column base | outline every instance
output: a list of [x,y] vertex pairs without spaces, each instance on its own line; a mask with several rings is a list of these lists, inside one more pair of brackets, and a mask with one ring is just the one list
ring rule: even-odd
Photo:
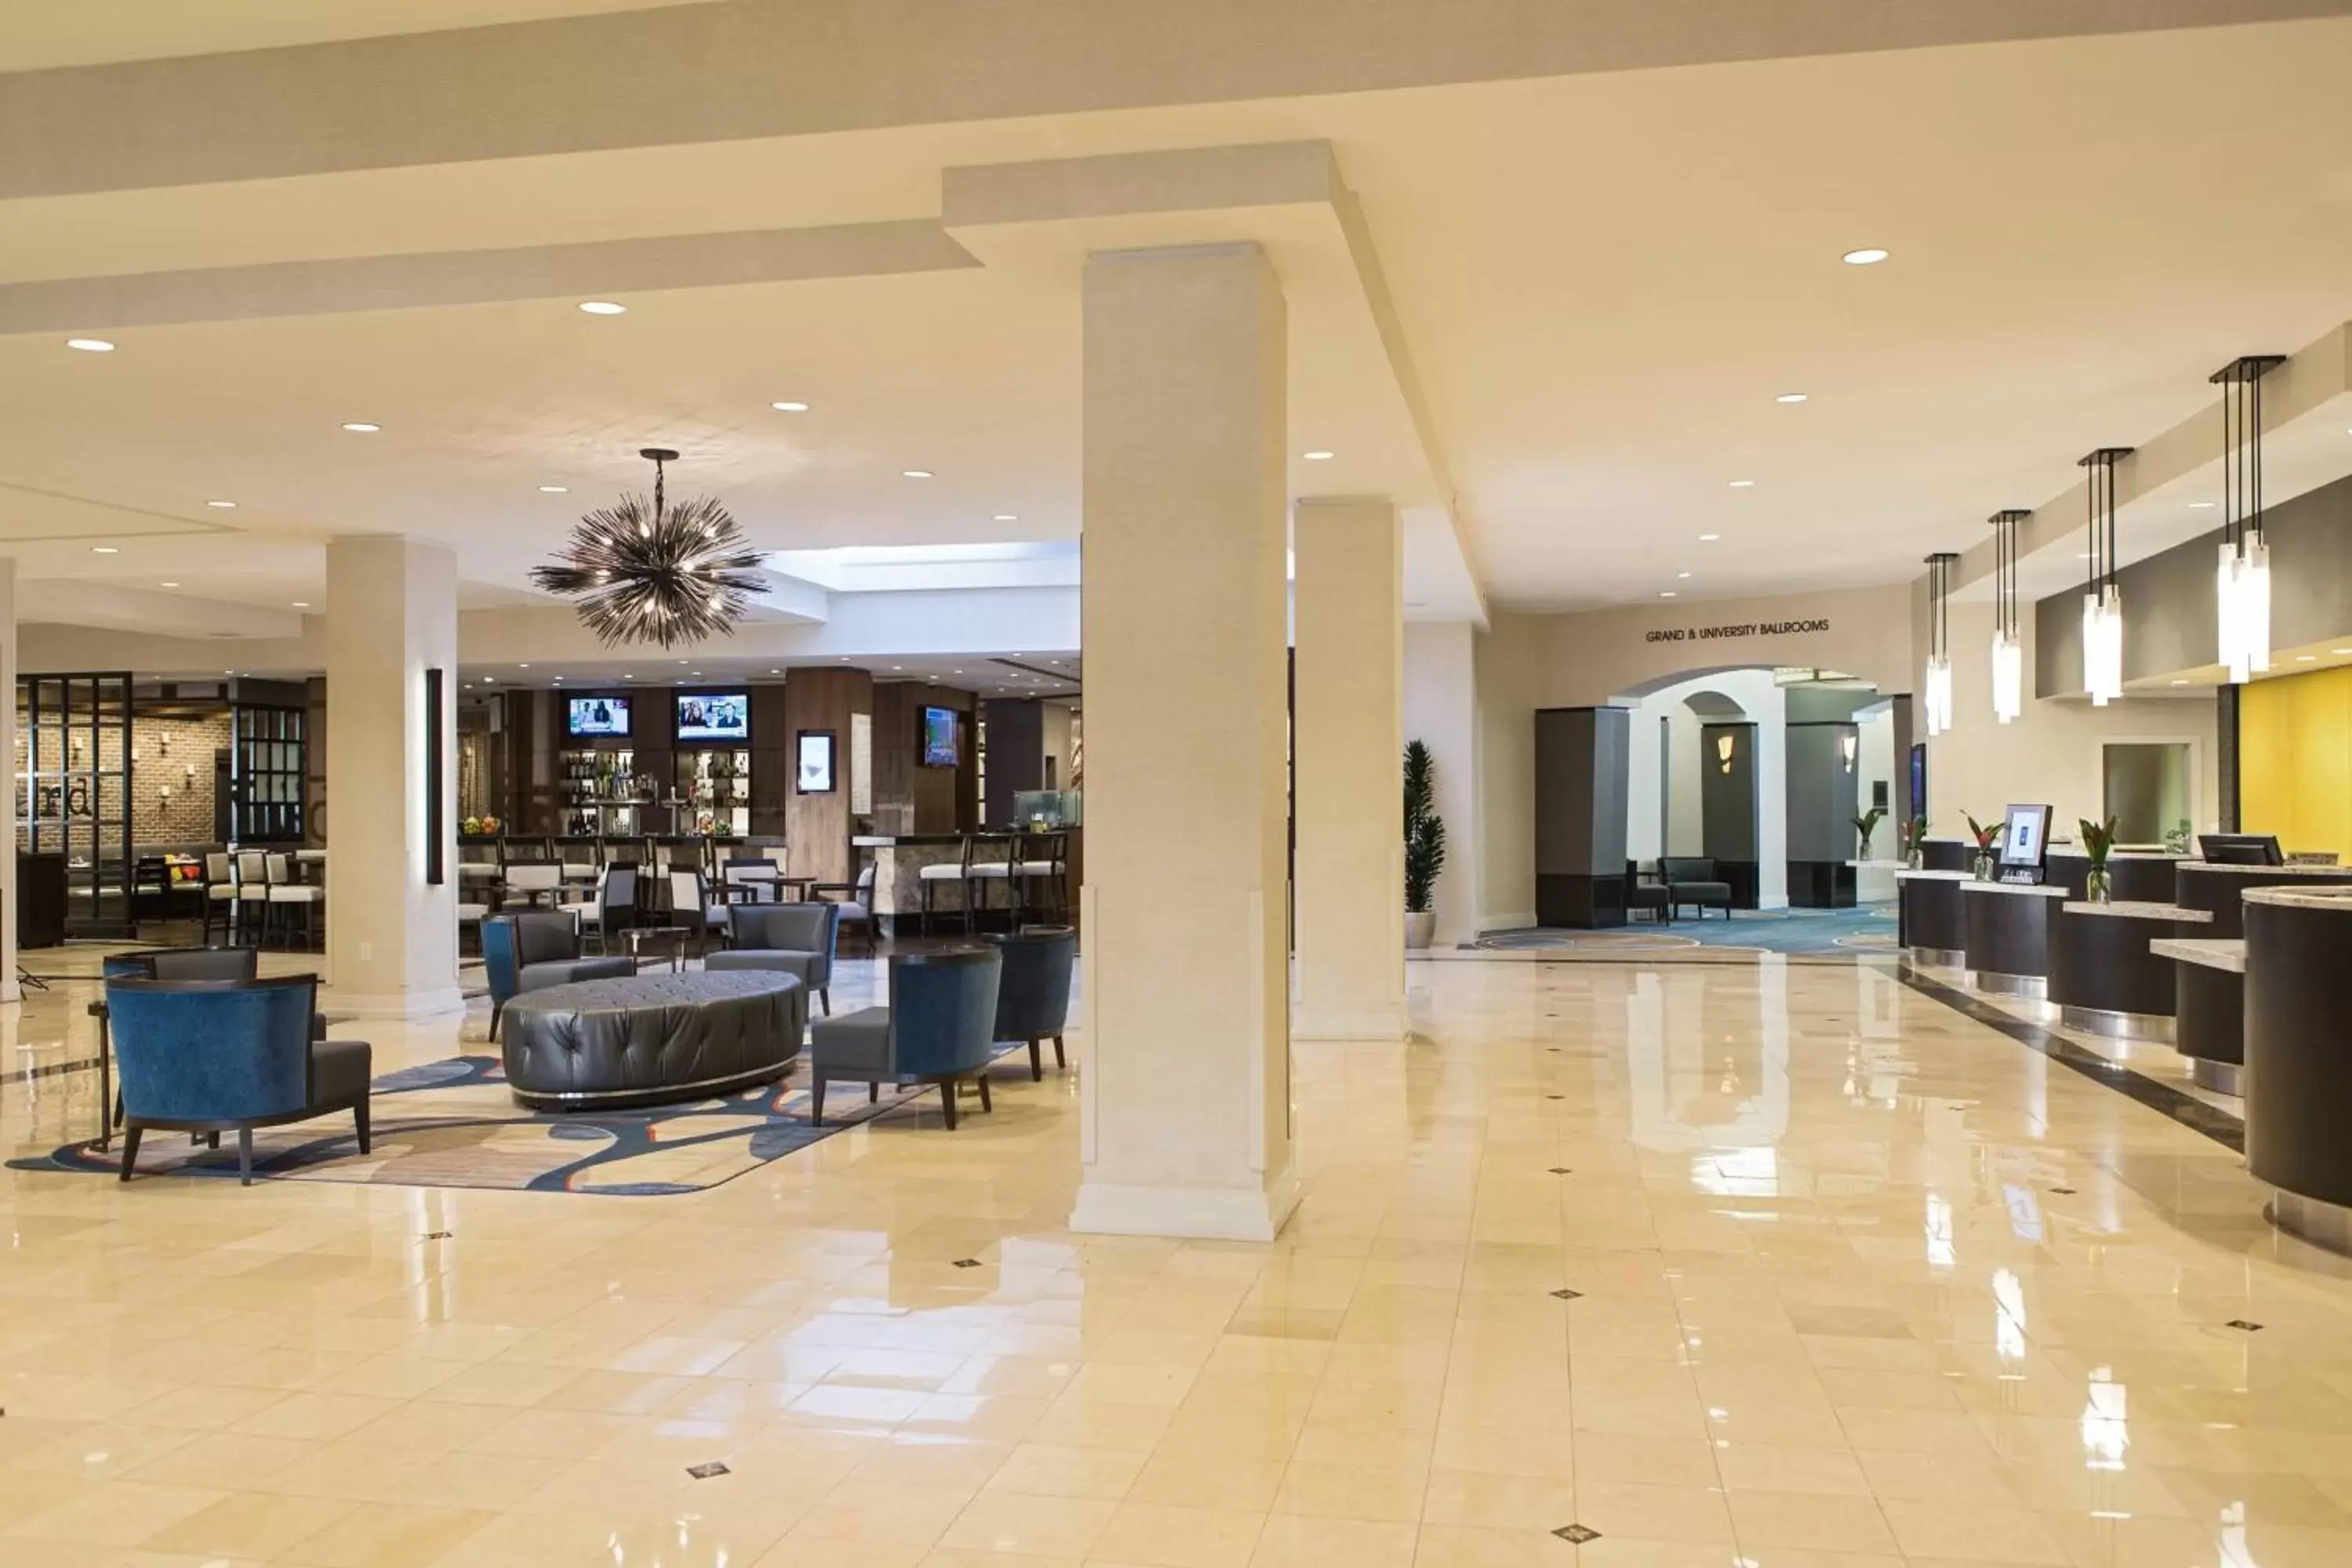
[[2192,1058],[2190,1076],[2192,1084],[2211,1091],[2235,1097],[2243,1097],[2242,1065]]
[[1294,1040],[1359,1040],[1395,1043],[1410,1037],[1411,1028],[1406,1008],[1401,1004],[1366,1008],[1322,1007],[1295,1004],[1290,1016],[1289,1036]]
[[352,994],[328,989],[320,994],[320,1007],[356,1020],[420,1021],[463,1014],[467,1003],[461,990],[454,986],[439,990],[384,995]]
[[1263,1189],[1213,1187],[1143,1186],[1089,1182],[1081,1184],[1068,1225],[1072,1232],[1271,1243],[1288,1218],[1299,1196],[1296,1173],[1287,1169],[1270,1179]]
[[2265,1212],[2272,1224],[2279,1229],[2335,1253],[2352,1255],[2352,1210],[2323,1200],[2309,1198],[2274,1189],[2273,1196]]

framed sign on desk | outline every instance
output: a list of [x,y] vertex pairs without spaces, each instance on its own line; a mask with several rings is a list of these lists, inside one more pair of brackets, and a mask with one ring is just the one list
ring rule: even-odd
[[831,731],[802,731],[796,734],[794,750],[795,792],[802,795],[832,793],[835,787],[835,733]]

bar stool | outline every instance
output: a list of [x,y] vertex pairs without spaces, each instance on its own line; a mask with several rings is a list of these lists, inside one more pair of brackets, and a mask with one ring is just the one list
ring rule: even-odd
[[954,861],[944,861],[923,865],[917,870],[922,896],[922,922],[925,935],[932,932],[936,890],[951,884],[958,889],[963,934],[970,934],[972,929],[972,890],[971,879],[975,839],[970,835],[962,837],[960,858]]
[[544,894],[551,908],[559,902],[562,880],[562,866],[552,862],[511,863],[507,867],[504,878],[505,891],[511,894],[520,894],[525,905],[535,905]]
[[238,851],[235,857],[236,931],[257,948],[264,931],[268,901],[268,856],[262,851]]
[[207,852],[203,858],[205,876],[203,915],[203,942],[210,946],[214,924],[217,918],[224,942],[233,938],[236,892],[233,861],[226,852]]
[[1021,835],[1012,833],[992,841],[1003,847],[1003,858],[1000,860],[983,858],[977,840],[966,840],[969,856],[967,874],[969,898],[982,914],[987,911],[990,886],[1003,887],[1009,927],[1017,921],[1016,909],[1020,901],[1013,879],[1018,875],[1017,861]]
[[[1067,907],[1066,866],[1067,837],[1064,832],[1032,832],[1023,835],[1014,866],[1016,900],[1021,916],[1049,912],[1057,919],[1066,919]],[[1045,894],[1051,892],[1051,910],[1045,908]],[[1032,902],[1033,886],[1039,896],[1037,901]]]
[[282,947],[290,937],[287,928],[296,909],[302,910],[303,951],[310,951],[318,935],[317,912],[326,899],[325,886],[298,879],[296,864],[284,853],[268,856],[268,886],[265,914],[267,930],[268,917],[276,917],[282,909],[284,916],[276,921]]

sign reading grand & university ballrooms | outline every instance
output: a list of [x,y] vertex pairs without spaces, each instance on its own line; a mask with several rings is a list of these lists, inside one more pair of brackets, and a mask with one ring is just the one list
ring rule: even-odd
[[1645,643],[1675,643],[1820,633],[1829,631],[1831,623],[1827,617],[1806,619],[1741,623],[1713,626],[1656,628],[1645,633]]

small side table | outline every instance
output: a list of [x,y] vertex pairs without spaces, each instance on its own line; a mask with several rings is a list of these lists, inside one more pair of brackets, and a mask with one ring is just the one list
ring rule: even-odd
[[631,954],[641,965],[645,959],[645,947],[649,940],[666,945],[670,972],[683,972],[686,940],[692,934],[688,928],[677,925],[629,927],[622,933],[630,950]]

